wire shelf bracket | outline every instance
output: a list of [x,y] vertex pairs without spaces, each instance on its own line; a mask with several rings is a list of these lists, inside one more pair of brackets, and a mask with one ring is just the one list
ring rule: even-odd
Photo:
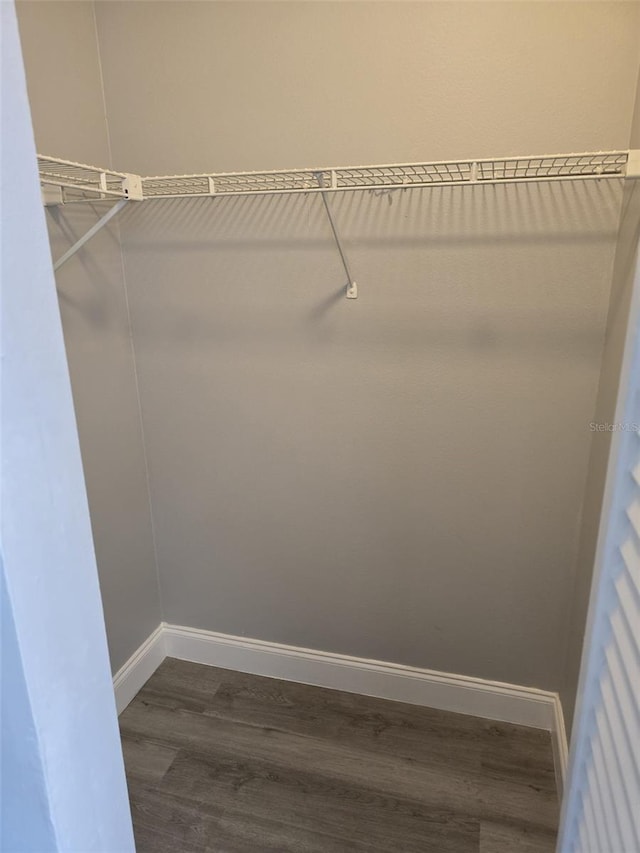
[[105,214],[78,240],[54,263],[53,267],[55,272],[74,255],[114,217],[128,202],[127,198],[121,199]]
[[54,263],[55,272],[109,222],[125,205],[129,200],[141,201],[143,197],[141,177],[134,174],[124,173],[42,155],[37,156],[43,202],[47,207],[78,201],[104,201],[116,200],[116,204]]
[[[349,265],[344,251],[341,242],[327,197],[326,192],[321,192],[321,197],[339,254],[347,277],[346,294],[346,298],[352,299],[356,299],[358,295],[357,284],[351,274]],[[320,187],[324,187],[324,176],[322,172],[319,172],[316,177]],[[332,185],[335,181],[335,173],[332,171]]]

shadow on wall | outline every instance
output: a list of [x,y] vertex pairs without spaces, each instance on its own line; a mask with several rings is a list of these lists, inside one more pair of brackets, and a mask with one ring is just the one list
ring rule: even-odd
[[[347,237],[364,247],[383,248],[391,243],[405,247],[427,240],[434,247],[460,242],[459,247],[507,242],[540,243],[608,239],[617,234],[617,219],[622,196],[622,180],[604,180],[463,187],[404,188],[387,191],[336,192],[329,194],[329,200]],[[163,200],[130,206],[119,218],[130,225],[137,250],[153,245],[156,250],[208,247],[214,242],[217,248],[230,249],[252,243],[264,244],[276,249],[302,241],[304,249],[320,246],[328,232],[319,194],[301,194]]]
[[[619,236],[616,252],[616,281],[624,283],[632,280],[640,239],[640,218],[638,214],[640,207],[639,197],[640,193],[640,181],[631,181],[628,191],[624,193],[620,223]],[[626,288],[613,286],[612,290],[610,312],[618,316],[623,309],[625,317],[628,310],[628,294]]]
[[[103,257],[118,258],[120,250],[119,232],[114,222],[110,227],[105,227],[100,233],[101,250],[98,257],[91,247],[91,242],[67,263],[81,262],[89,286],[80,290],[75,282],[73,287],[64,287],[65,273],[64,266],[56,275],[57,294],[64,306],[84,318],[87,324],[95,329],[106,329],[110,324],[110,312],[108,306],[121,287],[120,280],[114,279],[111,269],[104,265]],[[76,204],[59,207],[54,206],[46,207],[50,242],[54,261],[89,230],[98,219],[113,205],[113,201],[96,203]]]
[[[361,293],[357,301],[343,298],[344,273],[320,199],[316,194],[131,203],[109,228],[108,242],[121,232],[154,514],[159,568],[167,620],[183,624],[555,689],[559,682],[567,600],[599,369],[622,188],[620,182],[583,182],[334,194],[329,198]],[[121,262],[91,243],[57,275],[61,300],[72,299],[76,357],[95,396],[91,418],[105,393],[87,366],[109,344],[101,324],[123,322],[108,303],[108,283],[93,266]],[[81,234],[97,215],[79,205],[61,210],[55,238],[64,252],[62,226]],[[115,435],[118,404],[99,419]]]
[[[567,649],[565,683],[561,696],[568,732],[571,728],[577,691],[583,643],[599,529],[601,511],[610,452],[612,432],[593,432],[581,524],[580,543],[576,566],[575,582],[570,601],[570,609],[567,620],[571,627]],[[623,355],[634,278],[636,254],[640,235],[640,181],[626,183],[614,264],[605,343],[598,392],[593,420],[602,423],[614,423],[620,371]]]
[[[310,345],[354,348],[354,333],[362,346],[409,350],[442,348],[499,357],[586,357],[602,342],[602,323],[586,306],[601,299],[609,268],[601,263],[602,250],[615,242],[623,182],[595,181],[335,193],[329,197],[362,295],[355,305],[343,304],[344,275],[319,196],[303,195],[170,200],[132,204],[119,216],[130,288],[145,305],[145,317],[135,317],[136,343],[161,347],[168,341],[184,347],[269,342],[284,350],[288,339],[297,345],[307,337]],[[86,249],[70,262],[86,266],[88,286],[82,290],[65,287],[64,273],[59,276],[60,299],[73,305],[91,327],[105,321],[103,306],[108,285]],[[92,210],[80,206],[53,211],[59,252],[88,228],[105,207],[94,205]]]

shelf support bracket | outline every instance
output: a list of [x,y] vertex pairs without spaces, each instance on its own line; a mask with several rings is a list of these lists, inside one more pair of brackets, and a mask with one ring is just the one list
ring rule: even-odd
[[56,271],[109,222],[127,204],[128,199],[120,199],[106,214],[105,214],[75,243],[53,264],[54,271]]
[[[343,249],[339,235],[337,231],[331,210],[328,201],[326,191],[320,193],[333,235],[347,278],[346,297],[350,299],[356,299],[358,295],[357,284],[351,274],[348,262]],[[322,173],[317,173],[316,178],[320,187],[324,187],[324,177]]]
[[632,149],[629,151],[625,178],[632,179],[640,178],[640,150],[636,149]]

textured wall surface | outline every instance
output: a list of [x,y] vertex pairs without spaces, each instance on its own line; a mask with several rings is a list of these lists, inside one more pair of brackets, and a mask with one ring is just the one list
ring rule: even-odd
[[634,149],[640,149],[640,75],[639,78],[636,90],[636,95],[630,141],[630,147]]
[[[317,197],[180,202],[127,212],[122,220],[166,617],[185,624],[547,687],[559,687],[568,610],[620,199],[620,186],[595,184],[334,197],[333,201],[362,296],[349,304],[337,294],[344,280]],[[118,165],[148,173],[376,161],[627,147],[635,91],[638,7],[629,4],[380,4],[154,4],[98,3],[97,15],[114,157]]]
[[[113,671],[117,670],[155,628],[161,619],[137,389],[117,223],[113,222],[56,274],[56,280],[77,418]],[[105,118],[93,4],[83,2],[28,2],[17,5],[37,147],[41,153],[108,166],[110,161],[108,133]],[[46,213],[54,257],[58,257],[109,208],[102,203],[89,206],[74,205],[61,209],[49,208]]]
[[[611,441],[611,431],[593,432],[583,510],[574,592],[571,599],[570,622],[565,681],[561,694],[568,728],[571,724],[578,682],[584,634],[599,527],[602,501]],[[615,261],[600,380],[593,422],[599,424],[614,424],[619,375],[623,354],[640,228],[640,186],[637,181],[626,186]]]
[[[614,264],[600,379],[593,422],[600,424],[615,424],[616,403],[633,287],[640,230],[640,181],[627,182],[625,187]],[[571,729],[579,677],[584,635],[600,521],[600,516],[612,436],[611,431],[593,432],[587,480],[584,499],[574,591],[571,598],[565,678],[561,694],[567,725]],[[630,148],[640,147],[640,79],[639,75],[633,125],[631,131]]]
[[[602,505],[602,518],[594,563],[593,584],[587,617],[585,645],[571,745],[571,752],[557,848],[558,853],[583,853],[587,851],[632,851],[640,849],[640,815],[636,806],[640,800],[640,777],[635,771],[640,765],[640,694],[637,689],[640,666],[640,597],[637,590],[640,573],[640,526],[637,513],[640,508],[640,442],[637,427],[617,431],[611,437],[610,461]],[[619,389],[614,418],[616,424],[640,424],[640,267],[635,264],[624,351],[617,384]]]
[[149,174],[419,161],[627,147],[638,60],[637,33],[640,23],[638,3],[562,2],[164,2],[107,2],[96,6],[115,168]]
[[11,606],[7,593],[4,572],[0,555],[0,609],[2,692],[0,697],[2,720],[1,739],[2,761],[0,765],[0,784],[3,795],[0,801],[0,842],[2,849],[22,853],[27,850],[55,850],[55,835],[47,795],[42,756],[40,752]]
[[134,845],[87,503],[66,358],[39,187],[34,142],[13,2],[0,3],[2,119],[12,131],[3,137],[1,169],[1,302],[2,334],[0,360],[2,370],[0,535],[2,612],[2,779],[3,783],[0,846],[8,853],[66,851],[133,853]]
[[[331,198],[362,295],[356,303],[342,299],[343,275],[318,197],[182,201],[128,207],[120,220],[139,379],[165,617],[171,622],[556,689],[560,686],[581,512],[622,192],[620,184],[595,183],[344,195]],[[638,3],[140,3],[98,2],[96,15],[114,167],[148,174],[413,160],[628,147],[638,69]]]
[[332,200],[361,289],[357,303],[343,299],[343,276],[318,197],[174,202],[126,210],[122,227],[140,376],[164,606],[170,622],[550,688],[559,684],[567,604],[589,448],[620,192],[617,184],[576,184],[342,196]]

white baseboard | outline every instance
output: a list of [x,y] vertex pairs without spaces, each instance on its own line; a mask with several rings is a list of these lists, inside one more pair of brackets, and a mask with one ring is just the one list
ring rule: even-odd
[[404,702],[547,730],[551,732],[559,792],[562,788],[567,760],[567,744],[561,705],[557,694],[536,689],[385,662],[301,648],[162,623],[117,674],[114,680],[118,712],[124,709],[166,656],[223,668]]
[[113,682],[118,715],[123,711],[162,662],[167,655],[165,650],[164,623],[160,624],[113,677]]
[[554,718],[554,694],[538,690],[396,664],[300,648],[167,624],[164,629],[167,656],[240,671],[373,696],[551,730]]

